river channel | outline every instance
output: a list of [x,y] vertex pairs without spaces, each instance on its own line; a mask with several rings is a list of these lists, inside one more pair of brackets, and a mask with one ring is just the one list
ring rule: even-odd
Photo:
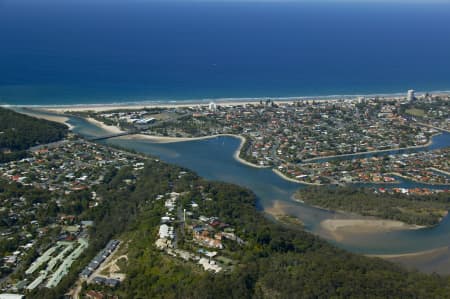
[[[324,238],[340,247],[354,252],[366,254],[396,254],[423,251],[450,245],[450,217],[446,216],[438,226],[412,230],[407,229],[387,232],[357,233],[345,238],[337,240],[325,232],[320,225],[322,221],[329,219],[360,219],[361,216],[323,210],[292,200],[292,196],[297,189],[305,187],[304,185],[288,181],[278,176],[270,169],[255,168],[242,164],[233,157],[234,152],[238,149],[240,142],[237,138],[226,136],[221,136],[209,139],[170,143],[157,143],[144,139],[113,138],[101,141],[106,144],[116,145],[155,156],[164,161],[188,168],[206,179],[222,181],[237,184],[250,189],[257,195],[259,209],[267,211],[274,209],[297,217],[303,221],[307,230]],[[86,137],[109,135],[103,129],[81,118],[75,117],[70,117],[68,123],[73,126],[73,131]],[[436,149],[450,146],[450,133],[446,132],[433,137],[433,144],[423,149],[414,149],[413,151]],[[394,186],[407,188],[416,187],[423,187],[445,189],[449,190],[450,186],[432,186],[398,178],[399,182]],[[394,152],[385,152],[386,156]],[[377,187],[384,186],[377,183]]]

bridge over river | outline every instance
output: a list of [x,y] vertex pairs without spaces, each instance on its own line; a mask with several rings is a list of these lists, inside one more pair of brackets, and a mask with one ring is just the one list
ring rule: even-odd
[[130,135],[138,134],[140,132],[137,130],[131,130],[133,131],[128,131],[117,133],[105,135],[92,137],[90,138],[85,138],[91,141],[95,141],[104,140],[112,138],[120,137]]

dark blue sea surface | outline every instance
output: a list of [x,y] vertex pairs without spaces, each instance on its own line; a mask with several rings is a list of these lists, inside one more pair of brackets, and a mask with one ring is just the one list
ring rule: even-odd
[[0,0],[0,104],[31,104],[35,105],[139,101],[200,99],[211,98],[273,97],[402,92],[411,88],[424,91],[450,90],[450,3],[419,4],[403,3],[353,3],[237,2],[178,1],[72,0]]

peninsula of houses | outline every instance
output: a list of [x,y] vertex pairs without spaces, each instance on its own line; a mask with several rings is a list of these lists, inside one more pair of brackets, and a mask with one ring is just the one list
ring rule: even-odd
[[[434,95],[426,94],[415,96],[414,91],[409,91],[407,97],[363,97],[344,99],[306,100],[287,102],[275,102],[270,100],[244,104],[216,104],[158,108],[123,109],[108,111],[93,111],[75,112],[90,116],[108,125],[115,125],[128,132],[139,133],[141,137],[161,138],[161,142],[228,134],[236,135],[244,139],[238,157],[249,165],[257,167],[271,167],[278,174],[288,179],[308,184],[381,183],[394,182],[400,177],[426,184],[445,185],[449,183],[449,147],[431,151],[426,151],[434,136],[441,134],[448,134],[450,129],[450,97],[445,94]],[[379,152],[389,152],[387,157],[376,157]],[[408,148],[412,152],[397,152]],[[412,192],[421,192],[424,190],[412,190]]]

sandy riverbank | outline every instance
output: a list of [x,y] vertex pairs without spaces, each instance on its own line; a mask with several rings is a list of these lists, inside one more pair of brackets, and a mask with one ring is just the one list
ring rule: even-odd
[[33,113],[33,110],[27,110],[25,111],[21,111],[20,113],[24,114],[41,119],[43,119],[59,123],[64,124],[69,127],[69,131],[70,130],[74,129],[72,125],[68,123],[69,118],[63,115],[50,115],[37,113]]
[[273,204],[269,207],[265,207],[264,210],[264,212],[272,216],[276,219],[281,216],[287,215],[289,213],[287,213],[290,207],[290,205],[283,201],[279,200],[273,200],[271,203]]
[[343,240],[346,236],[350,236],[356,234],[363,234],[380,233],[401,230],[407,230],[424,228],[424,226],[410,225],[400,221],[379,219],[328,219],[321,222],[320,226],[323,231],[337,241]]
[[274,200],[271,207],[266,207],[264,210],[265,213],[270,215],[277,221],[288,226],[297,228],[304,229],[304,225],[303,221],[296,216],[290,215],[289,212],[289,205],[279,200]]
[[317,186],[321,186],[323,184],[314,183],[310,183],[301,181],[291,178],[287,176],[277,169],[275,168],[273,168],[272,171],[279,176],[284,179],[288,181],[290,181],[296,183],[307,185]]
[[373,255],[366,255],[372,257],[376,257],[380,258],[402,265],[407,268],[410,269],[418,270],[425,273],[437,273],[443,275],[450,275],[450,250],[448,246],[440,247],[439,248],[411,253],[399,254]]
[[240,155],[242,148],[244,145],[246,141],[246,138],[242,136],[238,135],[229,135],[227,136],[232,136],[240,139],[241,140],[240,144],[238,148],[234,153],[233,157],[238,161],[248,166],[256,168],[267,168],[270,166],[264,166],[255,164],[247,161],[241,158]]
[[107,125],[104,123],[93,118],[89,117],[85,118],[87,121],[101,128],[109,133],[114,134],[122,133],[126,131],[121,130],[118,126],[111,125]]
[[131,134],[133,135],[128,135],[120,137],[120,139],[134,140],[143,139],[150,141],[154,143],[168,143],[185,142],[189,141],[202,140],[214,138],[219,136],[221,135],[214,135],[198,137],[177,137],[161,136],[142,134]]
[[238,148],[233,155],[234,159],[235,159],[241,163],[251,167],[258,168],[267,168],[267,166],[262,166],[251,163],[239,157],[242,148],[245,141],[245,137],[239,135],[229,134],[221,134],[213,135],[198,137],[176,137],[158,136],[142,134],[135,134],[131,135],[127,135],[119,138],[132,140],[143,139],[148,140],[155,143],[168,143],[183,142],[199,140],[204,140],[218,137],[223,136],[227,136],[236,138],[240,139],[240,144]]
[[[61,111],[56,112],[49,109],[41,109],[43,112],[48,111],[55,114],[54,115],[42,113],[39,113],[39,109],[35,113],[30,109],[25,112],[20,112],[34,117],[48,120],[64,124],[68,126],[70,130],[74,127],[68,123],[69,116],[64,115]],[[108,125],[88,116],[85,120],[97,126],[111,134],[123,133],[124,131],[117,126],[112,125]]]
[[449,247],[439,247],[441,248],[436,248],[434,249],[416,252],[409,253],[395,254],[381,254],[367,255],[365,256],[372,257],[377,257],[385,259],[390,259],[409,258],[416,257],[434,254],[440,252],[447,251]]

